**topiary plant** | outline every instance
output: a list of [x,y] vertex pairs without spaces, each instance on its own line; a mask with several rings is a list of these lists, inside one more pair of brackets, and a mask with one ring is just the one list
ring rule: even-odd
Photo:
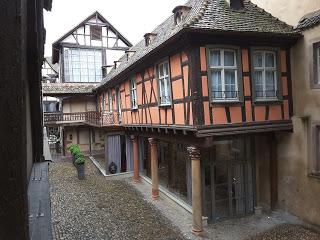
[[85,159],[83,155],[82,156],[80,155],[76,158],[75,163],[77,165],[83,165],[85,163]]
[[80,152],[80,149],[78,145],[76,144],[71,144],[68,148],[69,151],[73,154],[77,153],[75,152]]

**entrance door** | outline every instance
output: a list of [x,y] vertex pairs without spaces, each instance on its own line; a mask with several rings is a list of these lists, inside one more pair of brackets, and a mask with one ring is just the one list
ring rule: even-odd
[[243,138],[239,138],[231,140],[216,142],[216,144],[210,153],[209,164],[206,165],[211,167],[209,172],[210,176],[210,186],[211,198],[207,199],[207,206],[211,204],[210,209],[209,217],[215,222],[230,218],[252,213],[253,211],[253,192],[252,175],[253,171],[251,161],[250,141]]

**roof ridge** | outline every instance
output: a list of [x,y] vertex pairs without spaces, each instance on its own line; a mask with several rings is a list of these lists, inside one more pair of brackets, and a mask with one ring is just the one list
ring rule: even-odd
[[199,9],[198,13],[189,20],[189,22],[185,23],[184,23],[183,27],[188,27],[199,21],[204,16],[205,10],[208,6],[210,0],[202,0],[201,7]]

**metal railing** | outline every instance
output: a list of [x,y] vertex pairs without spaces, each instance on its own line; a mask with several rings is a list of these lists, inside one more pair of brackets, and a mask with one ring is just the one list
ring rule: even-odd
[[254,92],[256,93],[256,98],[265,99],[273,98],[277,98],[278,94],[278,90],[267,90],[263,91],[258,91]]
[[239,95],[238,92],[239,91],[211,91],[211,96],[213,100],[218,100],[233,99],[237,99]]
[[105,111],[101,112],[91,111],[86,112],[64,113],[60,112],[48,113],[44,113],[44,123],[47,124],[61,124],[66,123],[81,122],[86,123],[90,125],[105,126],[114,125],[118,125],[119,123],[119,114],[116,112],[109,112]]

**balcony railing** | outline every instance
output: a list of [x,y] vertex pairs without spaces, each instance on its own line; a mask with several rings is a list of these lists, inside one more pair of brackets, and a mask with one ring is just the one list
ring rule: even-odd
[[48,113],[44,113],[44,123],[47,124],[54,124],[75,123],[85,123],[89,125],[105,126],[112,125],[118,125],[119,123],[119,114],[116,112],[108,112],[104,111],[104,112],[89,111],[87,112],[63,113],[62,112]]

